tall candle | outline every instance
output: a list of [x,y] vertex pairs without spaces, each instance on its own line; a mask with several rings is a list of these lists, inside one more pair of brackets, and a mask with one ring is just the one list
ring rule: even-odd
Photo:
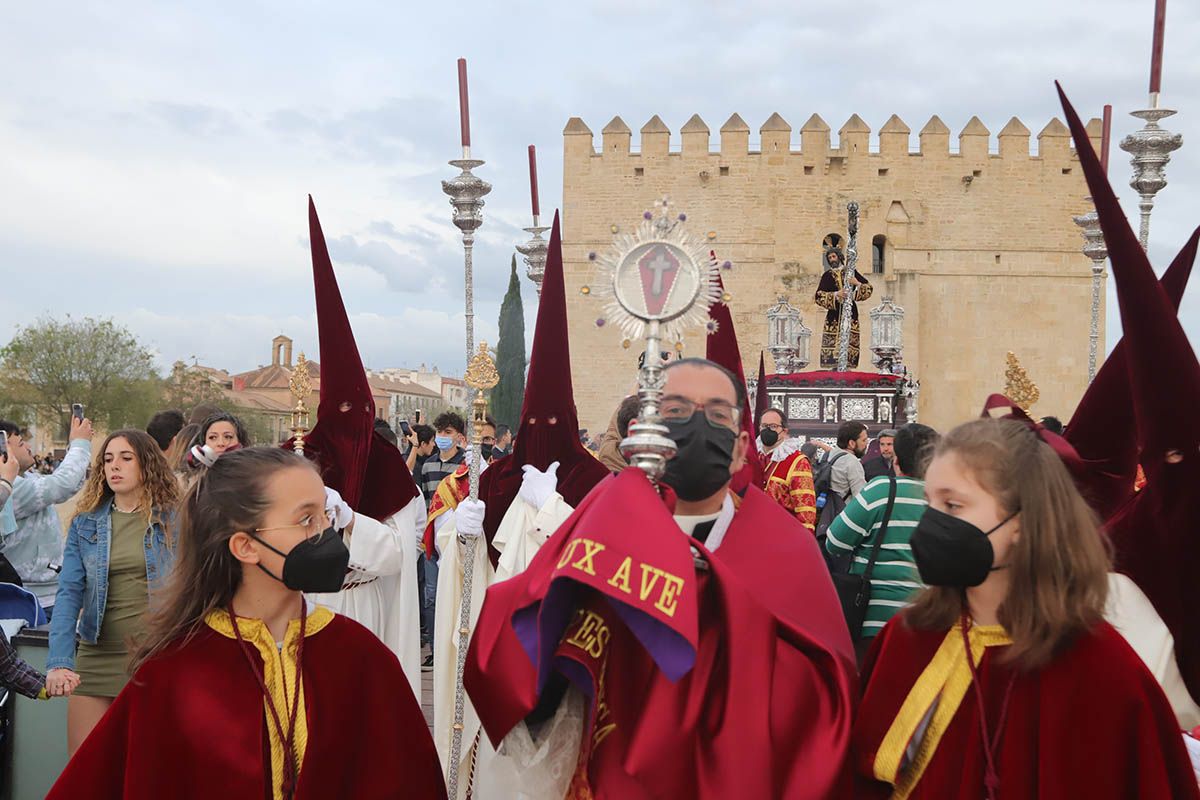
[[459,99],[460,113],[461,143],[465,151],[470,145],[470,126],[466,58],[459,58],[457,62],[458,70]]
[[535,220],[540,216],[540,209],[535,145],[528,145],[528,154],[532,210],[532,214]]
[[1103,111],[1103,118],[1101,152],[1101,163],[1103,171],[1107,174],[1108,168],[1109,151],[1111,139],[1112,105],[1106,104]]
[[1165,26],[1165,20],[1166,0],[1156,0],[1153,38],[1151,72],[1150,76],[1149,91],[1152,97],[1152,101],[1156,101],[1161,88],[1161,81]]

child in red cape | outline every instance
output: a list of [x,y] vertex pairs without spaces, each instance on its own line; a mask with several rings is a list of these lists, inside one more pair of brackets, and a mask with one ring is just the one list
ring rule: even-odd
[[1094,516],[1076,488],[1062,460],[1035,427],[1014,419],[988,419],[963,424],[943,439],[925,477],[929,507],[912,536],[911,545],[927,591],[886,626],[871,651],[864,671],[865,693],[854,727],[851,750],[861,797],[922,798],[1152,798],[1200,799],[1200,794],[1172,712],[1157,682],[1123,638],[1103,618],[1108,586],[1109,559]]
[[275,448],[253,448],[225,454],[198,481],[184,500],[172,583],[135,656],[132,679],[68,765],[47,797],[58,798],[274,798],[445,798],[433,741],[396,656],[371,633],[351,620],[305,602],[302,593],[339,589],[350,553],[326,517],[324,487],[314,468],[298,454]]

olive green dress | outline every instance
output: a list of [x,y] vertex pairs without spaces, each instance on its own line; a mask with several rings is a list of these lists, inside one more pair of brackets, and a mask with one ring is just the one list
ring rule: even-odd
[[80,643],[77,656],[76,670],[81,679],[76,695],[113,698],[119,694],[128,680],[129,639],[142,631],[143,619],[148,606],[148,587],[144,543],[148,525],[146,517],[140,510],[130,513],[119,512],[114,509],[111,514],[111,541],[107,600],[96,645]]

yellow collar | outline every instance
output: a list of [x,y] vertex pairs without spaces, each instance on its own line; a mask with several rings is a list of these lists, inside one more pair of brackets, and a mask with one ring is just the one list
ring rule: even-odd
[[[932,758],[942,736],[949,726],[970,686],[972,678],[960,625],[954,624],[927,666],[913,686],[878,748],[874,764],[874,775],[877,779],[894,785],[893,800],[904,800],[912,792]],[[1002,625],[982,626],[973,624],[968,633],[973,663],[980,663],[987,647],[1011,645],[1012,641]],[[903,760],[910,743],[935,702],[938,706],[933,711],[914,758],[905,769]]]
[[[280,716],[280,723],[286,726],[292,698],[288,697],[284,687],[292,687],[292,692],[300,691],[293,741],[298,777],[301,769],[307,741],[307,726],[303,686],[297,687],[296,645],[300,635],[300,619],[289,621],[282,648],[278,646],[263,620],[239,617],[238,626],[243,640],[255,647],[263,660],[263,676],[270,699]],[[270,743],[273,797],[277,800],[283,798],[283,742],[267,708],[268,699],[264,698],[263,707]],[[334,614],[326,608],[315,605],[308,613],[305,628],[305,636],[310,637],[321,631],[334,619]],[[223,609],[215,609],[206,616],[205,623],[216,632],[230,639],[237,639],[228,612]]]

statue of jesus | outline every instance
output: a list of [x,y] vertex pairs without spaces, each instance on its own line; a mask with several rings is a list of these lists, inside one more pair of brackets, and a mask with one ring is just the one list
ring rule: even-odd
[[[821,368],[825,370],[836,370],[838,366],[839,340],[843,305],[847,292],[843,286],[844,264],[841,251],[835,247],[830,247],[825,254],[825,269],[815,294],[815,302],[827,311],[822,336],[820,359]],[[860,329],[857,302],[869,299],[874,289],[861,273],[856,270],[850,284],[854,292],[851,304],[852,316],[848,353],[847,368],[854,369],[858,367],[860,350]]]

